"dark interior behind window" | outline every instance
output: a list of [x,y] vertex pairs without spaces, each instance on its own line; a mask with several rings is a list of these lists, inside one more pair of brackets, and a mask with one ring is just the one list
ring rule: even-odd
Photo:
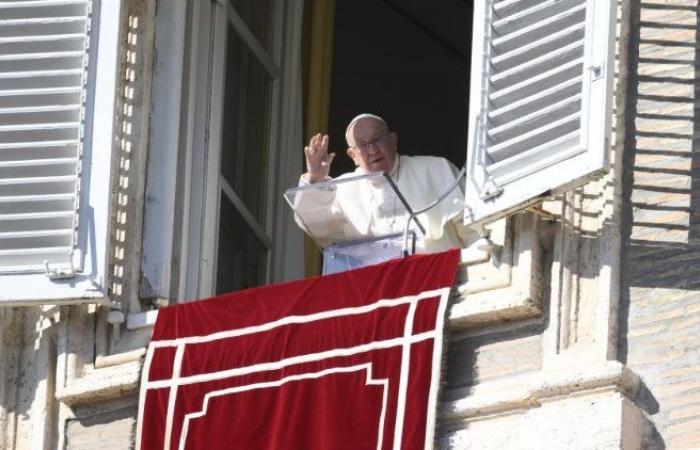
[[399,136],[399,152],[408,155],[429,154],[447,157],[460,168],[466,159],[470,51],[471,47],[472,7],[470,0],[443,0],[428,2],[421,0],[336,0],[335,7],[334,42],[329,119],[330,149],[339,153],[333,164],[333,176],[353,170],[353,163],[345,156],[346,144],[344,138],[345,127],[351,118],[360,113],[371,112],[384,117]]

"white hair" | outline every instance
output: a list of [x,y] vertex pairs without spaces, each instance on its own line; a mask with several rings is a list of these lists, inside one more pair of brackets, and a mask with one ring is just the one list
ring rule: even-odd
[[347,127],[345,133],[346,141],[350,146],[350,132],[352,127],[359,121],[363,119],[373,119],[380,123],[384,127],[388,130],[389,128],[387,122],[382,118],[376,115],[369,113],[364,113],[356,116],[351,120]]

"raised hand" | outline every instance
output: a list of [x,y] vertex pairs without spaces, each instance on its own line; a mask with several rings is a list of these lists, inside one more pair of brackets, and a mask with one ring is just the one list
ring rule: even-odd
[[336,153],[328,153],[328,135],[322,135],[318,133],[311,138],[308,146],[304,147],[305,159],[306,157],[307,176],[309,183],[315,183],[324,180],[329,174],[331,165]]

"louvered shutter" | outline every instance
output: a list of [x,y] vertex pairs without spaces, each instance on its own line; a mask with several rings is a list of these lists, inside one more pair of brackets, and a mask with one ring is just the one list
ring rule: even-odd
[[472,223],[491,220],[531,204],[544,195],[564,191],[604,172],[608,162],[608,140],[611,120],[615,2],[607,0],[475,0],[469,135],[465,222]]
[[0,1],[0,301],[4,304],[24,304],[28,301],[76,302],[105,297],[105,274],[108,237],[110,178],[113,143],[121,0],[25,0],[21,1]]

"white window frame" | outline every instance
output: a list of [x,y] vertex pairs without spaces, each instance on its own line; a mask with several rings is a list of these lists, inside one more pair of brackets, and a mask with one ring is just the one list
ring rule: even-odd
[[[279,121],[281,70],[278,64],[279,56],[262,47],[251,31],[228,1],[215,3],[213,39],[213,67],[211,79],[211,99],[209,139],[207,150],[207,167],[202,248],[202,259],[199,278],[199,296],[213,295],[216,288],[216,277],[218,262],[218,250],[221,194],[228,199],[262,245],[267,248],[265,281],[269,281],[273,246],[271,235],[272,224],[270,218],[275,214],[270,206],[273,202],[272,194],[277,191],[277,183],[273,176],[277,171],[277,149]],[[265,204],[265,223],[261,224],[252,216],[243,202],[220,171],[222,154],[221,141],[224,113],[226,50],[229,24],[238,38],[272,79],[270,97],[270,130],[266,160],[270,163],[265,174],[266,193]],[[271,0],[270,5],[273,10],[272,33],[272,42],[276,43],[279,34],[278,23],[282,2],[278,0]]]
[[85,139],[81,161],[80,220],[77,238],[80,261],[76,261],[76,267],[82,265],[82,269],[73,277],[62,279],[52,279],[45,273],[0,275],[0,305],[9,306],[15,305],[75,303],[107,303],[107,260],[109,236],[110,182],[115,131],[115,109],[118,80],[119,46],[120,41],[122,0],[93,0],[93,8],[91,45],[89,52],[88,78],[85,117]]
[[[214,8],[225,8],[225,0],[194,0],[187,5],[165,4],[156,19],[156,46],[159,59],[155,66],[144,224],[141,295],[170,302],[211,296],[214,292],[216,237],[211,231],[213,226],[218,227],[218,183],[204,183],[208,180],[218,180],[220,154],[214,141],[218,141],[218,129],[208,128],[211,113],[208,99],[216,94],[210,91],[217,70],[215,52],[222,52],[220,47],[212,45],[210,31],[216,25],[209,22]],[[303,13],[303,2],[272,0],[274,15],[271,20],[274,31],[270,52],[281,76],[273,82],[271,97],[271,133],[268,144],[271,149],[267,177],[267,209],[263,226],[272,243],[272,250],[267,259],[266,282],[274,282],[303,276],[303,270],[298,263],[303,257],[303,239],[281,197],[285,188],[295,184],[302,169],[301,132],[300,51],[296,43],[300,42]],[[218,16],[219,29],[227,18]],[[216,177],[210,179],[208,173],[217,173]]]

